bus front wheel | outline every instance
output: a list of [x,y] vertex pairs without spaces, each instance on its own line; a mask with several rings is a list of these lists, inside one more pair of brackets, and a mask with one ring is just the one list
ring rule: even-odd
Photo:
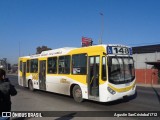
[[72,92],[73,93],[73,97],[75,101],[80,103],[81,102],[83,101],[82,95],[82,91],[80,87],[77,85],[75,85]]

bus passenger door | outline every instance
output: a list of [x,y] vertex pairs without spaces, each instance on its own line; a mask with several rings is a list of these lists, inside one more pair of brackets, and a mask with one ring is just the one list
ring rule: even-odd
[[26,62],[23,62],[23,63],[22,67],[23,65],[22,72],[22,76],[23,82],[23,86],[26,87]]
[[88,76],[88,84],[89,98],[91,99],[98,100],[99,98],[99,71],[100,57],[98,56],[92,56],[90,57],[89,58]]
[[39,89],[44,90],[46,90],[46,60],[41,60],[40,63],[39,76]]

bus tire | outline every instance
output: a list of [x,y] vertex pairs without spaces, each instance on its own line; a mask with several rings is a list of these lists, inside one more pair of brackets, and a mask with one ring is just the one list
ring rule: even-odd
[[30,91],[34,91],[32,80],[29,80],[28,85]]
[[81,102],[83,101],[82,95],[82,91],[80,87],[81,86],[75,85],[73,88],[72,95],[73,93],[73,97],[75,101],[80,103]]

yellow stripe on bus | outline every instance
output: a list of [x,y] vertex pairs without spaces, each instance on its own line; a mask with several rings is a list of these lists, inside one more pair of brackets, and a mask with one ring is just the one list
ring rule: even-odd
[[109,84],[108,85],[110,88],[117,92],[126,92],[133,88],[135,86],[135,82],[130,86],[122,88],[117,88]]

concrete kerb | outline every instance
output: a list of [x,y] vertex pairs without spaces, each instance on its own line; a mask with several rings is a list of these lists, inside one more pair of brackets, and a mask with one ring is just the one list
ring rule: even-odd
[[137,83],[136,85],[142,87],[149,87],[160,88],[160,84],[158,85],[146,84],[141,84]]

